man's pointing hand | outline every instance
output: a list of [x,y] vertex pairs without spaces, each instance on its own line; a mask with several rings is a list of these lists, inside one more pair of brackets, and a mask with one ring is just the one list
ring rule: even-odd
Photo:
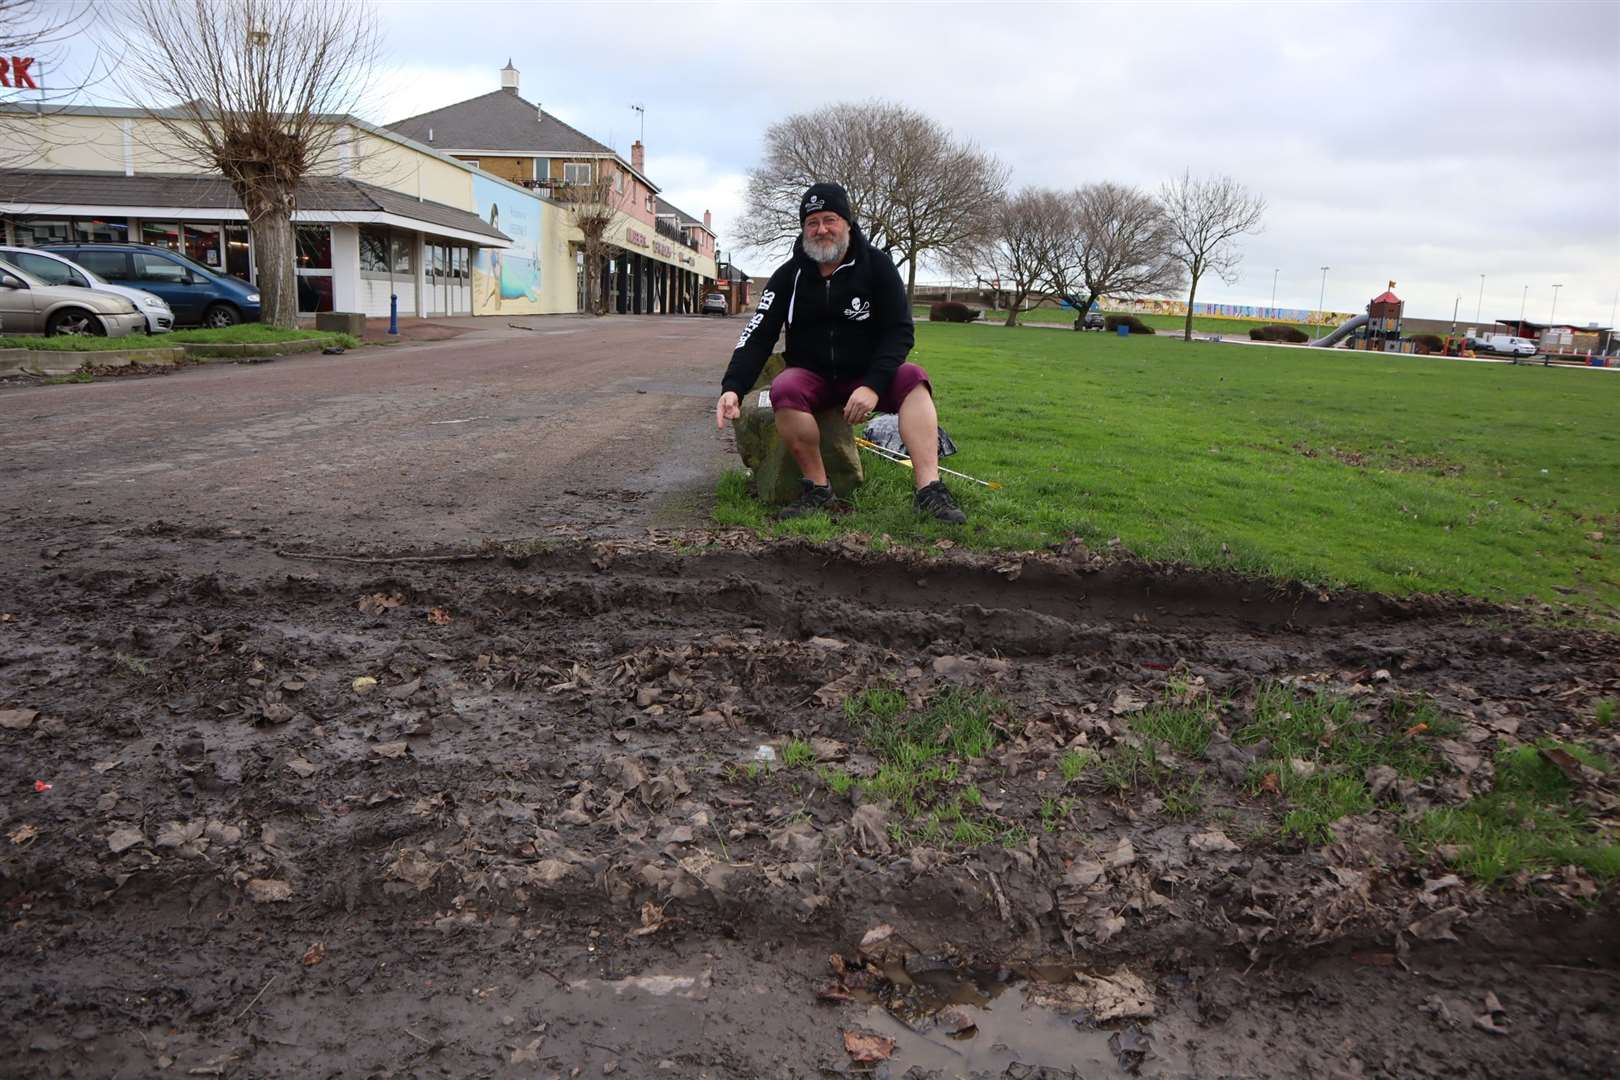
[[740,417],[739,395],[731,391],[726,391],[719,397],[715,409],[715,414],[717,429],[724,430],[727,420],[734,420]]

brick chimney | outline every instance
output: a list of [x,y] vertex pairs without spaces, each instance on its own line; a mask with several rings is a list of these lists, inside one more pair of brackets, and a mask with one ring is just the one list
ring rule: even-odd
[[645,166],[644,161],[645,153],[643,144],[638,140],[632,143],[631,152],[631,164],[633,169],[640,174],[645,175]]
[[710,211],[706,209],[703,218],[704,227],[712,233],[712,217]]
[[501,88],[514,94],[518,94],[519,84],[519,72],[513,67],[510,57],[508,63],[501,71]]

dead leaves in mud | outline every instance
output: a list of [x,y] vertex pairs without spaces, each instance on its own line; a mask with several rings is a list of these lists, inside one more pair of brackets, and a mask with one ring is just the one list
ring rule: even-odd
[[245,892],[254,903],[278,903],[291,901],[293,895],[291,885],[284,880],[270,879],[249,879],[245,885]]
[[844,1047],[852,1062],[859,1064],[875,1064],[888,1060],[892,1055],[896,1045],[893,1039],[871,1032],[859,1030],[844,1030],[842,1034]]
[[396,592],[387,594],[381,593],[362,595],[357,602],[357,609],[364,614],[380,614],[402,606],[406,601],[402,594]]
[[1121,968],[1109,975],[1093,975],[1076,971],[1070,983],[1037,983],[1031,991],[1031,1000],[1041,1005],[1074,1013],[1089,1023],[1101,1023],[1124,1019],[1145,1019],[1153,1017],[1156,1011],[1155,996],[1147,981],[1127,968]]

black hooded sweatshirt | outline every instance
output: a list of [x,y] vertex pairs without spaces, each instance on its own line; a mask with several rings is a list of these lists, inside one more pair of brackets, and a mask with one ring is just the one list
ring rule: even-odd
[[802,237],[795,242],[793,256],[773,273],[762,293],[757,308],[739,337],[721,386],[741,396],[750,391],[786,324],[785,360],[788,367],[804,367],[835,381],[859,377],[864,385],[882,395],[914,344],[914,326],[902,279],[890,259],[870,246],[858,226],[852,224],[846,258],[831,276],[823,279],[818,264],[803,252]]

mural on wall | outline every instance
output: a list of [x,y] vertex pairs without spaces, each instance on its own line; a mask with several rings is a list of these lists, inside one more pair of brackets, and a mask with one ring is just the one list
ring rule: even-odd
[[472,266],[473,314],[522,313],[541,313],[541,204],[538,199],[480,176],[473,176],[473,192],[478,214],[485,222],[511,238],[512,246],[506,249],[480,248],[475,253]]

